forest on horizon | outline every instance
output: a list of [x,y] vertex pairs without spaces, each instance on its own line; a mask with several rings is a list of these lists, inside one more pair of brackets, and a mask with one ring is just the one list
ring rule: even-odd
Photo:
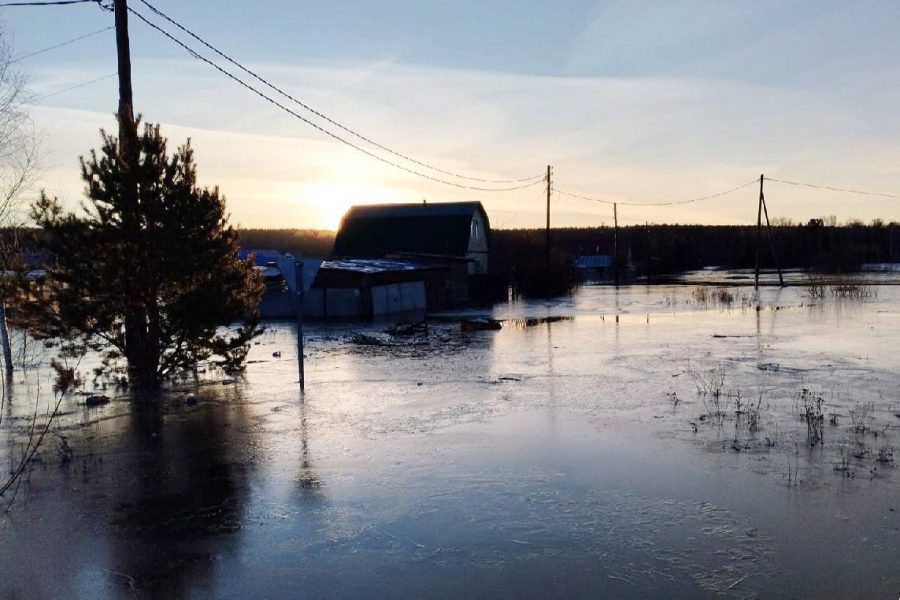
[[[775,256],[782,267],[836,272],[853,270],[863,263],[900,262],[900,224],[883,222],[839,224],[828,218],[813,219],[802,225],[780,223],[762,231],[761,264],[765,267],[775,267]],[[618,234],[620,255],[631,260],[641,274],[665,274],[709,266],[732,268],[750,268],[755,263],[757,231],[753,225],[654,225],[621,226]],[[269,249],[306,256],[327,258],[331,256],[335,232],[327,230],[283,229],[243,229],[239,231],[242,247],[248,249]],[[542,260],[545,246],[545,231],[541,229],[492,229],[492,270],[503,272]],[[551,245],[556,255],[567,258],[588,254],[614,254],[614,227],[601,226],[585,228],[551,228]]]

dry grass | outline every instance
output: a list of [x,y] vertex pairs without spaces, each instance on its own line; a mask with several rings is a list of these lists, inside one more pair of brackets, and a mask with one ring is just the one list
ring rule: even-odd
[[692,292],[692,296],[695,302],[702,306],[718,306],[729,307],[735,302],[735,296],[729,289],[722,287],[698,286]]
[[851,279],[830,277],[819,274],[809,273],[806,277],[804,288],[807,297],[820,300],[831,297],[840,299],[863,300],[877,297],[877,289],[861,281]]

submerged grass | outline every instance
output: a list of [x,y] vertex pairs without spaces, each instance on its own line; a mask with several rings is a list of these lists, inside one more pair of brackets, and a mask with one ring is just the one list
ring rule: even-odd
[[804,285],[805,294],[808,298],[821,300],[831,297],[840,299],[863,300],[877,297],[877,289],[859,280],[842,277],[830,277],[822,274],[808,273]]
[[698,304],[705,307],[710,305],[714,306],[729,307],[735,302],[735,294],[726,287],[696,286],[692,292],[692,298]]

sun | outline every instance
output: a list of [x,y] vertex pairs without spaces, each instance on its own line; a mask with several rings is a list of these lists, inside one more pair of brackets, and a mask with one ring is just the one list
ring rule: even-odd
[[343,183],[314,183],[304,185],[301,194],[301,201],[314,210],[310,211],[316,216],[315,221],[321,228],[337,230],[344,215],[351,206],[358,204],[369,204],[399,201],[400,197],[398,191],[386,187]]

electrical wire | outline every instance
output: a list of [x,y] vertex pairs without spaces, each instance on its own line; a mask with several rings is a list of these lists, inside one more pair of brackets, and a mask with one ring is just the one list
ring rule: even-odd
[[341,143],[385,164],[423,178],[439,183],[465,189],[488,192],[502,192],[522,189],[542,183],[541,179],[520,185],[501,188],[488,188],[463,184],[435,177],[400,164],[378,155],[350,141],[311,121],[302,115],[241,79],[211,60],[203,56],[162,28],[146,18],[140,13],[129,7],[129,11],[148,26],[154,29],[184,49],[195,58],[207,64],[253,93],[324,134]]
[[99,0],[47,0],[49,1],[27,2],[13,2],[0,4],[0,8],[9,7],[32,6],[45,6],[68,5],[87,3],[94,3],[99,4]]
[[543,177],[543,174],[517,179],[486,179],[468,176],[442,169],[433,165],[426,163],[394,150],[334,120],[288,93],[275,85],[203,39],[197,34],[173,19],[146,0],[140,0],[147,8],[179,29],[228,62],[282,96],[288,99],[332,125],[379,149],[417,165],[442,174],[462,179],[486,183],[519,183],[528,182]]
[[891,198],[895,199],[900,198],[898,195],[865,191],[812,184],[808,183],[790,181],[764,176],[764,180],[796,186],[846,193]]
[[686,204],[712,199],[727,195],[750,186],[759,182],[758,178],[746,183],[724,191],[714,194],[684,200],[663,202],[647,203],[639,203],[623,201],[617,201],[601,199],[575,194],[551,187],[551,190],[559,194],[579,199],[611,205],[615,204],[627,206],[646,206],[650,207],[659,206],[666,206]]
[[62,42],[34,51],[27,53],[18,55],[9,59],[5,64],[11,64],[46,52],[52,50],[65,46],[78,41],[83,40],[106,31],[114,29],[114,26],[109,26]]
[[94,79],[87,81],[47,94],[35,97],[30,101],[35,102],[51,97],[70,91],[84,87],[117,76],[119,72],[116,72]]

